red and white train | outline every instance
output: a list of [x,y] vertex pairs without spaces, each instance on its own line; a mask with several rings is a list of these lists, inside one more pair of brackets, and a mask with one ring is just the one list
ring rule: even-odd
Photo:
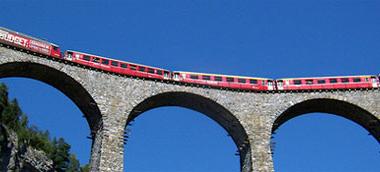
[[320,77],[298,78],[291,78],[277,79],[276,84],[277,90],[324,90],[347,89],[356,89],[375,88],[379,88],[379,77],[372,75],[361,75],[359,76],[340,76]]
[[0,28],[0,43],[16,47],[21,49],[22,50],[30,51],[33,52],[49,56],[57,58],[61,58],[61,52],[60,47],[52,43],[20,33],[1,27]]
[[275,90],[274,80],[267,78],[258,78],[241,76],[223,75],[219,74],[199,73],[191,72],[174,71],[172,74],[172,79],[175,81],[186,83],[201,85],[205,85],[213,87],[226,88],[232,89],[247,90],[256,90],[258,91],[263,90],[267,91],[271,90]]
[[81,65],[117,74],[135,77],[159,80],[165,80],[179,83],[195,85],[200,85],[219,88],[254,91],[293,91],[316,90],[354,89],[365,89],[380,88],[379,76],[373,75],[349,76],[318,77],[298,78],[286,78],[274,80],[275,79],[227,75],[203,73],[176,71],[172,71],[155,67],[138,64],[118,60],[76,51],[67,50],[63,55],[58,45],[36,38],[1,27],[0,28],[0,44],[17,48],[23,51],[31,52],[50,57],[67,61]]
[[162,69],[160,68],[142,65],[118,60],[85,53],[75,51],[67,50],[64,55],[63,59],[79,64],[106,71],[123,75],[134,76],[143,78],[147,78],[163,80],[171,80],[171,75],[169,70]]

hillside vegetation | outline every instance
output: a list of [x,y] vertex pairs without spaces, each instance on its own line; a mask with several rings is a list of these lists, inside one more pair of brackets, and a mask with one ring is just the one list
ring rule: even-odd
[[[29,124],[27,115],[22,112],[16,99],[10,100],[8,96],[8,90],[5,84],[0,83],[0,125],[12,131],[17,134],[18,142],[16,149],[21,150],[27,147],[31,147],[37,150],[43,151],[49,159],[51,159],[53,163],[53,171],[64,172],[84,172],[89,171],[89,166],[85,165],[81,167],[79,162],[75,155],[75,154],[70,153],[70,145],[62,138],[51,138],[48,131],[43,131],[39,130],[36,126]],[[7,150],[7,139],[5,134],[0,134],[0,155],[4,155]],[[4,156],[1,156],[0,165],[4,166],[6,164]],[[0,168],[0,169],[4,169],[4,167]]]

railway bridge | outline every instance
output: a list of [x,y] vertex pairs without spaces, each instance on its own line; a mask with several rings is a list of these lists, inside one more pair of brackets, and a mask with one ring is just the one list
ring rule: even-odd
[[164,106],[180,106],[198,111],[214,120],[224,128],[233,139],[240,154],[241,172],[261,172],[274,171],[270,146],[271,135],[280,125],[290,119],[303,114],[313,112],[325,112],[341,116],[351,120],[362,126],[380,142],[380,94],[378,89],[362,90],[339,90],[304,92],[269,92],[261,93],[226,90],[179,84],[121,76],[83,67],[57,60],[50,59],[6,48],[0,46],[0,78],[9,77],[23,77],[30,78],[44,82],[54,87],[62,92],[67,96],[77,105],[84,115],[91,130],[92,142],[91,158],[90,162],[92,171],[113,172],[123,172],[124,132],[129,122],[144,112],[153,108]]

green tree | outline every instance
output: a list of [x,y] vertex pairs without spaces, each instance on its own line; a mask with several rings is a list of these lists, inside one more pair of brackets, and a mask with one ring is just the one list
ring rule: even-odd
[[67,169],[66,172],[79,172],[80,170],[80,164],[75,155],[73,154],[71,154],[69,160],[69,164]]
[[8,103],[8,89],[5,84],[2,84],[1,82],[0,87],[0,114],[1,114],[5,106],[6,107]]
[[87,165],[82,166],[80,170],[80,172],[90,172],[90,165],[89,164],[85,164]]
[[70,159],[69,160],[69,155],[70,145],[65,142],[63,138],[59,138],[57,141],[54,137],[53,141],[54,149],[53,154],[50,156],[54,163],[55,169],[56,170],[59,172],[64,172],[68,167]]
[[16,99],[15,99],[10,102],[9,102],[8,106],[5,106],[2,113],[1,114],[1,122],[6,125],[8,126],[8,128],[13,130],[17,132],[17,131],[20,127],[19,123],[19,119],[22,114],[22,112],[20,108]]

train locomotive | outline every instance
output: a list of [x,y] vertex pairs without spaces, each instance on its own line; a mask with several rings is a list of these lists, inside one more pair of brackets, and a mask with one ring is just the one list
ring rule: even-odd
[[171,81],[175,83],[204,86],[225,89],[237,90],[256,91],[260,92],[287,91],[325,90],[371,89],[380,87],[379,76],[373,75],[343,76],[319,77],[295,78],[284,78],[278,79],[251,77],[204,73],[180,71],[172,71],[160,68],[133,63],[77,51],[69,50],[62,53],[59,46],[50,42],[43,40],[2,27],[0,27],[0,44],[4,46],[16,48],[21,51],[25,51],[30,53],[42,55],[50,58],[57,59],[88,67],[120,75],[166,81]]
[[0,27],[0,43],[5,45],[12,46],[19,48],[22,50],[28,51],[45,55],[56,58],[62,58],[61,53],[61,51],[58,45],[27,35],[17,32],[11,30],[6,28]]

